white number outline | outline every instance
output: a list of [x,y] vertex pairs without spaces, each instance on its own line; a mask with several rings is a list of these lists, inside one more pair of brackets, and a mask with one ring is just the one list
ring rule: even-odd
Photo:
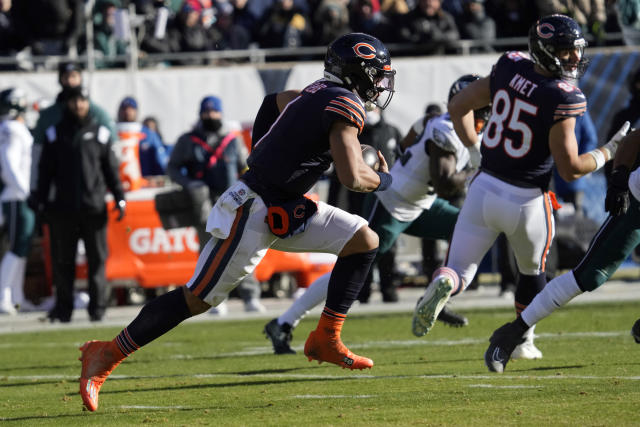
[[[538,111],[538,107],[519,98],[514,98],[513,106],[507,91],[501,88],[494,96],[492,113],[486,128],[483,144],[488,148],[494,148],[502,143],[504,151],[509,157],[518,159],[524,157],[531,149],[533,137],[533,133],[530,127],[519,119],[522,113],[536,116]],[[521,133],[521,145],[516,149],[514,142],[511,138],[503,137],[504,123],[509,118],[507,126],[510,130]]]

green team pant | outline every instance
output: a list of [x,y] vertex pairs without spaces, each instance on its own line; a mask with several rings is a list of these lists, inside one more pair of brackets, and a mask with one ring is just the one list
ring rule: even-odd
[[19,257],[26,257],[29,252],[31,240],[35,225],[35,216],[33,211],[28,207],[26,202],[21,200],[14,200],[2,202],[2,210],[4,218],[4,223],[5,231],[9,239],[10,251]]
[[630,194],[630,205],[626,214],[618,216],[609,216],[605,221],[594,237],[586,254],[573,270],[578,285],[582,291],[593,291],[606,282],[626,259],[640,242],[640,203]]
[[417,218],[414,221],[408,222],[399,221],[392,216],[376,198],[369,221],[369,227],[377,233],[379,237],[379,246],[377,258],[378,258],[389,250],[398,237],[402,233],[422,238],[437,239],[449,239],[452,233],[459,213],[459,209],[443,199],[437,198],[434,202],[430,209],[426,210]]

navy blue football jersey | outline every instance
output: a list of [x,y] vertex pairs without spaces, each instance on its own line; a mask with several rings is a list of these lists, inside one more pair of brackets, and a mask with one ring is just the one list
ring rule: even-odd
[[552,173],[553,161],[549,145],[549,133],[552,126],[559,121],[584,114],[587,106],[586,98],[579,88],[564,80],[546,77],[534,71],[534,63],[522,52],[507,52],[495,63],[490,76],[490,85],[492,104],[492,113],[484,131],[482,143],[482,168],[513,181],[539,187],[547,191]]
[[304,89],[298,97],[288,104],[262,138],[257,141],[248,159],[249,169],[242,178],[251,188],[267,200],[279,201],[299,198],[312,187],[331,164],[329,136],[330,130],[335,121],[343,121],[357,128],[360,134],[362,130],[366,113],[363,102],[352,92],[334,83],[324,80],[318,80]]

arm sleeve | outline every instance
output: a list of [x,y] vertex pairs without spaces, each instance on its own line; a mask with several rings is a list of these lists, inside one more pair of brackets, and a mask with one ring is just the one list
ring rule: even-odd
[[14,132],[8,132],[6,141],[0,145],[0,162],[2,178],[6,186],[20,189],[23,193],[28,194],[30,185],[28,180],[28,176],[18,170],[21,158],[21,144],[20,137]]
[[123,188],[119,176],[119,164],[112,147],[113,145],[111,138],[108,143],[104,145],[102,160],[102,170],[107,186],[113,195],[116,201],[125,200]]
[[39,201],[43,203],[47,202],[51,182],[55,174],[56,163],[56,158],[54,153],[55,147],[55,141],[46,140],[42,146],[42,150],[37,168],[38,172],[36,187],[36,196]]
[[366,115],[364,107],[360,101],[355,99],[355,95],[350,96],[346,95],[341,95],[333,97],[324,108],[324,113],[326,129],[330,129],[334,121],[339,120],[344,121],[357,128],[359,135],[362,131]]

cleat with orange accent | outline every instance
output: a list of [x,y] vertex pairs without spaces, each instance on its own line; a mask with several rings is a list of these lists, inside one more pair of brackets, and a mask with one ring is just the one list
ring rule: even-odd
[[327,362],[335,364],[344,368],[348,368],[352,370],[357,369],[361,370],[371,368],[374,364],[372,360],[355,354],[348,349],[341,341],[337,335],[326,335],[315,330],[310,333],[304,347],[304,353],[310,361],[314,359],[320,363]]
[[117,346],[113,341],[89,341],[84,343],[79,349],[82,353],[79,359],[82,363],[82,368],[80,380],[80,394],[82,398],[84,406],[90,411],[96,411],[98,407],[98,401],[100,389],[106,379],[124,358]]

